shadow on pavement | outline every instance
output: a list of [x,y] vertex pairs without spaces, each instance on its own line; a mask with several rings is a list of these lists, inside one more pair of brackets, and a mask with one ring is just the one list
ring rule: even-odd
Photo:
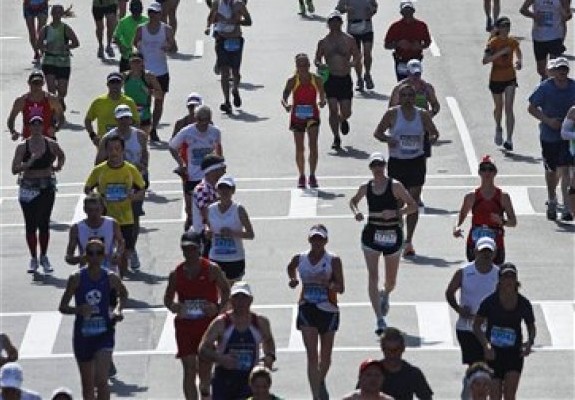
[[237,110],[237,114],[229,114],[228,117],[233,120],[239,120],[244,122],[251,123],[268,120],[270,118],[266,117],[260,117],[254,114],[248,113],[241,110]]
[[320,22],[324,23],[327,22],[327,18],[313,14],[312,15],[304,14],[305,15],[298,14],[300,15],[302,20],[306,21],[315,22]]
[[389,100],[389,95],[373,91],[365,90],[367,91],[359,92],[359,96],[363,98],[377,100]]
[[556,223],[557,227],[556,232],[563,233],[574,233],[575,231],[575,226],[572,222],[568,222],[556,221]]
[[157,275],[140,270],[141,271],[135,272],[129,271],[125,277],[128,280],[134,282],[141,282],[152,285],[158,284],[162,282],[167,281],[168,277],[164,276]]
[[454,210],[449,210],[431,207],[430,207],[426,205],[424,208],[424,212],[421,214],[426,215],[453,215],[457,214],[458,211]]
[[71,225],[67,223],[63,223],[52,221],[50,223],[50,229],[56,231],[62,232],[66,232],[70,230]]
[[421,266],[426,266],[442,268],[447,268],[453,265],[461,265],[464,260],[448,261],[442,258],[437,257],[433,257],[417,254],[416,255],[408,258],[402,257],[401,261],[404,265],[407,264],[411,264]]
[[66,121],[63,126],[62,128],[63,130],[78,131],[84,131],[84,125],[80,124],[76,124],[68,121]]
[[182,199],[175,199],[177,198],[172,199],[168,199],[168,198],[162,195],[160,195],[154,192],[148,192],[145,199],[145,202],[150,202],[158,204],[165,204],[170,203],[175,201],[179,201]]
[[341,198],[346,196],[342,193],[339,193],[327,192],[320,189],[317,192],[318,197],[323,200],[333,200],[337,198]]
[[[48,275],[37,272],[33,274],[32,283],[38,285],[48,285],[57,288],[61,289],[65,289],[67,284],[67,278],[63,279],[56,277],[52,275]],[[70,270],[71,272],[74,270]]]
[[344,146],[341,150],[329,153],[330,155],[338,157],[347,158],[364,159],[364,160],[368,159],[370,154],[362,150],[357,149],[352,146]]
[[453,143],[453,141],[452,140],[442,139],[444,140],[438,139],[434,144],[433,142],[432,148],[435,147],[439,147],[445,145],[449,145]]
[[167,150],[169,147],[169,139],[166,141],[161,140],[158,142],[154,142],[150,141],[149,143],[150,149],[157,150]]
[[422,342],[422,338],[418,336],[414,335],[411,335],[405,332],[404,331],[405,345],[407,347],[420,347]]
[[168,58],[178,60],[189,60],[201,58],[193,54],[181,53],[177,52],[179,53],[170,53],[168,54]]
[[542,162],[542,158],[540,157],[536,157],[524,155],[512,152],[509,152],[503,149],[500,149],[501,153],[503,153],[504,157],[513,161],[519,162],[523,162],[531,164],[538,164]]
[[239,87],[241,89],[248,91],[253,91],[264,88],[266,86],[259,84],[255,84],[244,82],[240,82]]
[[119,66],[119,61],[115,59],[102,58],[101,61],[103,64],[110,65]]
[[136,384],[129,384],[119,379],[115,378],[110,378],[110,388],[111,392],[115,394],[118,397],[134,397],[133,395],[136,393],[142,393],[148,391],[148,386],[140,386]]
[[131,309],[140,309],[159,308],[164,308],[164,304],[150,304],[145,301],[140,300],[132,298],[128,298],[126,302],[126,306],[124,307]]

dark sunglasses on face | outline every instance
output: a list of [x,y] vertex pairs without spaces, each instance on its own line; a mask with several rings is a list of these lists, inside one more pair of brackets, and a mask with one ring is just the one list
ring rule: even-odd
[[43,125],[43,121],[37,120],[33,121],[29,123],[30,126],[34,126],[36,125],[41,126]]
[[480,166],[479,171],[484,172],[494,172],[497,170],[493,167],[485,166],[486,167],[481,167]]
[[94,256],[103,255],[104,253],[104,251],[102,250],[87,250],[86,253],[87,256]]

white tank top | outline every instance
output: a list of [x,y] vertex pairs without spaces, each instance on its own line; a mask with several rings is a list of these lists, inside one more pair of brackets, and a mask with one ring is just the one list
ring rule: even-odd
[[[232,8],[235,0],[230,0],[227,2],[224,0],[219,0],[218,9],[218,13],[227,19],[231,18],[233,14],[233,10]],[[214,31],[218,32],[229,33],[233,32],[238,26],[235,24],[224,22],[216,22],[214,26]]]
[[[124,138],[124,156],[125,160],[135,165],[141,163],[142,151],[142,147],[140,142],[138,139],[137,129],[133,127],[130,127],[130,136],[126,141]],[[118,128],[114,128],[104,136],[104,141],[107,135],[117,134]]]
[[215,127],[210,124],[205,132],[201,132],[197,129],[195,124],[190,124],[185,127],[176,134],[170,141],[169,146],[173,149],[179,150],[183,143],[187,143],[187,159],[188,179],[191,181],[199,181],[203,179],[204,174],[201,168],[201,163],[205,155],[213,152],[221,141],[221,132]]
[[410,121],[406,119],[402,111],[401,107],[397,107],[397,114],[395,123],[390,129],[390,135],[398,141],[398,145],[394,147],[389,147],[389,156],[398,159],[413,159],[424,154],[424,140],[425,132],[421,118],[421,111],[419,108],[415,108],[415,115],[414,119]]
[[[112,255],[114,250],[114,218],[104,216],[102,224],[96,228],[90,228],[84,219],[78,223],[78,246],[82,254],[85,252],[86,246],[90,239],[95,238],[102,240],[105,246],[105,257],[104,266],[110,268],[110,267],[114,268],[111,262]],[[82,267],[86,265],[81,265]]]
[[144,63],[145,69],[150,71],[153,75],[157,77],[168,73],[168,67],[166,53],[162,48],[163,46],[167,45],[166,24],[162,22],[157,34],[150,34],[147,24],[142,27],[142,34],[140,46],[140,50],[144,57]]
[[337,312],[338,308],[334,301],[330,301],[330,294],[325,282],[329,282],[332,277],[332,264],[333,254],[326,251],[321,259],[315,264],[311,263],[308,256],[309,252],[300,253],[299,260],[297,269],[302,283],[302,293],[301,298],[302,302],[315,304],[320,309],[329,312]]
[[242,238],[223,236],[219,233],[224,226],[235,231],[241,231],[243,228],[239,215],[239,204],[233,201],[231,205],[223,214],[220,210],[218,201],[208,207],[208,221],[213,234],[209,257],[213,261],[220,261],[225,262],[240,261],[245,259],[245,254],[243,246]]
[[535,17],[533,21],[532,36],[533,40],[540,41],[548,41],[563,38],[564,32],[561,14],[561,0],[535,0],[532,7]]
[[[495,291],[497,285],[499,269],[497,266],[493,265],[491,270],[487,273],[482,273],[477,270],[473,261],[462,268],[462,280],[459,295],[460,299],[458,303],[462,306],[468,306],[474,315],[477,311],[481,303],[484,299]],[[460,315],[455,325],[457,330],[468,331],[472,331],[473,318],[462,318]]]

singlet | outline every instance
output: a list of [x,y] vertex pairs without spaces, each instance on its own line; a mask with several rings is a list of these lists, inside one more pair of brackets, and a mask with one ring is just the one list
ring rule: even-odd
[[194,188],[192,198],[192,218],[193,228],[195,232],[202,232],[204,229],[204,223],[208,223],[204,220],[201,209],[207,207],[217,200],[218,196],[214,186],[212,185],[204,179]]
[[[459,294],[460,298],[459,305],[469,307],[472,314],[476,313],[481,303],[484,299],[495,291],[498,281],[499,268],[493,264],[491,270],[486,273],[479,272],[475,266],[475,262],[472,262],[461,268],[462,275],[461,285]],[[469,318],[464,318],[460,315],[456,322],[456,329],[464,331],[472,331],[473,317]]]
[[[126,140],[124,135],[120,135],[124,138],[124,159],[134,165],[140,164],[142,156],[142,147],[140,142],[138,138],[138,130],[131,126],[130,129],[130,136]],[[105,141],[109,135],[120,134],[118,131],[118,128],[113,128],[101,139]]]
[[74,335],[79,335],[83,337],[93,337],[111,332],[111,322],[109,313],[110,287],[109,276],[110,272],[101,268],[100,277],[95,281],[90,279],[87,267],[80,269],[80,282],[75,294],[75,299],[76,307],[85,304],[89,304],[92,308],[92,314],[89,318],[85,318],[81,315],[77,315],[74,324]]
[[240,261],[245,259],[245,253],[243,245],[243,241],[241,238],[224,236],[219,233],[222,228],[226,227],[236,231],[241,231],[243,226],[239,216],[239,209],[240,205],[233,201],[231,205],[223,214],[220,210],[219,203],[213,203],[208,208],[208,221],[213,234],[209,256],[211,260],[225,262]]
[[[55,159],[55,155],[51,152],[48,140],[44,137],[45,150],[41,157],[35,160],[32,164],[28,169],[31,170],[41,170],[51,167]],[[29,142],[28,139],[25,143],[25,150],[22,161],[26,162],[31,158],[31,153],[29,147]]]
[[[502,192],[500,188],[496,188],[493,196],[489,199],[483,197],[481,191],[478,187],[475,191],[475,200],[472,207],[472,225],[475,226],[485,225],[489,226],[493,226],[490,216],[492,212],[502,216],[504,211],[501,201]],[[495,227],[499,228],[501,227],[497,226]]]
[[169,144],[170,148],[177,150],[185,143],[187,144],[187,159],[188,181],[199,181],[203,179],[204,175],[201,166],[204,156],[213,152],[221,141],[221,135],[220,130],[212,125],[208,125],[206,132],[198,131],[195,123],[186,126],[181,130],[170,140]]
[[[258,318],[256,314],[251,313],[251,322],[247,329],[241,332],[237,330],[231,319],[229,311],[223,317],[225,328],[223,335],[217,346],[217,352],[220,354],[232,354],[237,360],[237,367],[232,371],[241,373],[247,376],[260,359],[260,345],[262,341],[262,336],[258,324]],[[230,371],[218,364],[216,370]]]
[[124,93],[133,99],[136,104],[141,121],[151,120],[151,114],[150,110],[151,102],[151,91],[145,79],[144,71],[141,77],[137,77],[130,74],[125,74],[124,85]]
[[44,136],[53,137],[49,131],[53,120],[53,111],[51,107],[48,95],[44,92],[42,101],[39,102],[33,101],[26,95],[24,106],[22,111],[23,121],[24,121],[22,133],[24,139],[25,139],[31,136],[30,128],[27,123],[33,116],[39,116],[43,118],[43,125],[42,132]]
[[302,282],[302,289],[300,295],[300,304],[315,304],[318,309],[329,312],[338,312],[336,292],[328,288],[323,282],[331,280],[333,272],[332,265],[333,254],[326,251],[320,260],[316,264],[312,264],[309,258],[309,252],[300,253],[297,269]]
[[424,155],[424,140],[425,132],[421,118],[421,110],[415,107],[415,117],[411,121],[406,119],[402,111],[401,107],[397,107],[397,111],[395,124],[390,129],[390,135],[399,142],[397,146],[389,149],[389,155],[391,158],[402,159],[413,159],[418,157]]
[[493,60],[490,75],[490,80],[497,82],[505,82],[516,79],[516,72],[513,63],[514,54],[520,43],[513,37],[509,37],[493,36],[488,42],[486,51],[490,52],[490,54],[494,54],[507,47],[510,49],[510,52],[499,57]]
[[[114,249],[114,224],[115,220],[111,217],[103,216],[100,226],[93,228],[88,225],[87,220],[83,220],[77,223],[78,233],[78,246],[81,252],[84,253],[88,241],[94,238],[98,238],[104,243],[105,249],[105,256],[104,267],[110,268],[112,265],[111,260]],[[85,265],[81,265],[82,268]]]
[[[184,320],[191,320],[202,319],[206,317],[203,311],[203,304],[206,302],[217,304],[219,299],[217,287],[214,281],[210,281],[210,261],[204,258],[199,258],[200,268],[200,272],[195,278],[188,278],[185,273],[185,264],[182,263],[176,267],[176,292],[179,303],[184,305],[186,310]],[[177,319],[182,320],[182,318]]]
[[69,38],[66,38],[66,32],[67,24],[61,23],[56,26],[51,24],[46,26],[46,34],[45,38],[46,46],[46,50],[44,54],[42,64],[58,67],[70,67],[70,50],[65,48]]
[[[227,3],[226,0],[218,0],[218,11],[217,13],[227,19],[231,18],[233,14],[233,6],[236,0],[229,0]],[[239,31],[239,25],[231,23],[223,22],[216,22],[214,25],[214,31],[220,33],[228,34],[232,33],[237,30]]]
[[557,39],[562,39],[564,35],[564,28],[561,15],[561,0],[534,0],[532,7],[533,12],[536,16],[533,20],[532,35],[532,39],[536,41],[549,41]]
[[157,77],[163,75],[168,74],[168,65],[165,50],[161,49],[167,44],[166,24],[162,22],[158,30],[155,34],[150,33],[148,24],[141,26],[141,34],[140,51],[143,53],[145,70],[148,70]]
[[[375,194],[373,191],[373,180],[370,180],[367,184],[366,198],[367,200],[369,213],[378,213],[387,210],[398,210],[398,202],[393,193],[393,178],[388,178],[386,187],[383,193],[379,194]],[[394,222],[399,223],[399,219],[398,217],[391,219],[386,219],[379,217],[374,217],[368,216],[368,223],[385,223]]]
[[316,100],[317,100],[318,88],[316,78],[313,74],[310,74],[310,82],[305,84],[302,83],[297,72],[294,76],[295,80],[295,84],[292,91],[293,101],[293,106],[291,116],[292,121],[313,119],[318,121],[319,117],[319,111]]

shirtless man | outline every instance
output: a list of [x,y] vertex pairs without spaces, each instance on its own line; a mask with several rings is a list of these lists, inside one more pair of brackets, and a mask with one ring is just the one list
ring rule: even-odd
[[361,56],[353,37],[342,31],[343,17],[339,11],[334,10],[327,17],[329,32],[318,44],[314,62],[317,67],[321,66],[323,58],[329,70],[329,75],[324,85],[329,109],[329,124],[334,136],[332,148],[337,151],[341,150],[341,139],[339,134],[340,126],[342,135],[347,135],[350,129],[348,121],[352,112],[353,83],[350,74],[351,68],[355,68],[361,61]]

